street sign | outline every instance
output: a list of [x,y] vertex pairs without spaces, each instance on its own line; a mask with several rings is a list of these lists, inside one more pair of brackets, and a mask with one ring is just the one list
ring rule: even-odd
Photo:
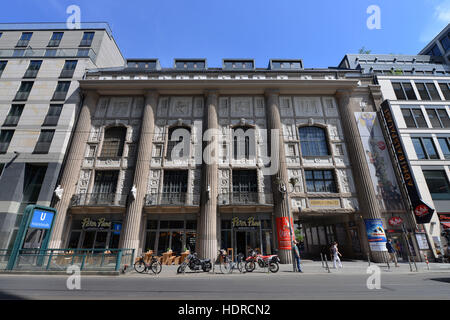
[[41,210],[36,209],[33,214],[32,219],[30,224],[30,228],[39,229],[50,229],[53,221],[54,213],[52,212]]

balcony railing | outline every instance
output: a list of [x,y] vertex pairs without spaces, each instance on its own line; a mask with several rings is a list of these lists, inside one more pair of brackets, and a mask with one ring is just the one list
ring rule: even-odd
[[191,193],[159,193],[157,194],[150,194],[146,195],[145,202],[145,206],[198,206],[200,202],[200,195]]
[[239,193],[234,193],[218,194],[218,206],[229,205],[273,205],[273,195],[270,193],[245,192],[244,192],[237,192]]
[[83,50],[81,55],[78,48],[60,48],[56,49],[40,48],[28,48],[26,49],[20,49],[16,50],[12,49],[0,49],[0,58],[22,57],[43,58],[43,57],[52,58],[56,57],[59,58],[75,58],[86,57],[90,58],[94,63],[96,59],[96,54],[94,50],[90,48],[82,49],[86,51],[86,55]]
[[87,194],[77,194],[72,197],[71,207],[88,206],[117,206],[122,207],[126,206],[127,196],[128,195],[109,193],[91,193]]

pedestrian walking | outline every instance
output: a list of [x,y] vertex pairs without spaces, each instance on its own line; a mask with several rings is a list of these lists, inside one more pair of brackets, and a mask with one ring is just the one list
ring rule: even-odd
[[338,249],[338,245],[337,242],[333,242],[331,249],[333,260],[333,265],[335,270],[337,268],[336,263],[337,261],[338,263],[340,268],[343,268],[341,261],[339,257],[339,256],[342,257],[342,256]]
[[389,238],[386,243],[386,247],[390,256],[390,260],[395,263],[395,267],[398,267],[398,263],[396,255],[396,251],[392,245],[391,241]]
[[302,273],[303,272],[301,268],[301,262],[300,251],[298,247],[298,243],[295,239],[294,241],[294,248],[295,258],[297,266],[297,268],[298,272]]

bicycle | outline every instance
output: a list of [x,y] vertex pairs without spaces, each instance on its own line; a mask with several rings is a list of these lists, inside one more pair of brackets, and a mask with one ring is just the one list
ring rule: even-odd
[[139,273],[149,272],[147,271],[151,270],[155,275],[160,273],[162,269],[162,265],[157,258],[153,255],[151,255],[151,258],[149,263],[147,264],[145,261],[145,255],[142,255],[139,259],[139,260],[135,262],[134,267],[135,271]]
[[218,261],[220,261],[219,265],[221,273],[232,273],[235,269],[239,270],[240,274],[246,272],[245,268],[244,257],[241,253],[237,256],[237,260],[236,262],[232,261],[231,256],[227,255],[224,249],[220,249],[219,252]]

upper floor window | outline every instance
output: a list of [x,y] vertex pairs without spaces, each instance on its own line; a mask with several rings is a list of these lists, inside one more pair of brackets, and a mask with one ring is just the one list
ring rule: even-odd
[[25,81],[23,82],[22,82],[20,87],[16,95],[14,100],[17,101],[25,101],[27,100],[33,86],[34,82],[31,82]]
[[419,92],[420,96],[422,100],[441,100],[440,96],[434,84],[435,83],[421,83],[415,82],[416,86]]
[[127,129],[124,127],[112,127],[105,130],[103,144],[102,148],[101,157],[122,157],[123,153],[126,136]]
[[35,154],[46,154],[48,153],[54,136],[55,130],[42,130],[37,143],[33,152]]
[[442,54],[437,45],[436,44],[428,51],[427,55],[436,56],[442,56]]
[[59,46],[60,43],[62,39],[64,33],[62,32],[53,32],[52,36],[48,44],[48,47],[55,47]]
[[205,69],[206,65],[205,61],[181,61],[177,60],[175,63],[175,68],[181,70],[201,70]]
[[95,32],[84,32],[83,37],[81,41],[79,46],[91,46],[94,36]]
[[57,126],[60,116],[63,106],[62,104],[57,104],[59,105],[50,105],[48,112],[44,121],[43,126]]
[[444,96],[445,100],[450,100],[450,91],[449,84],[447,83],[439,83],[440,88]]
[[319,127],[313,126],[308,127],[300,127],[299,132],[301,146],[302,156],[325,156],[329,155],[329,150],[327,142],[326,134],[325,129]]
[[426,128],[428,127],[426,121],[420,108],[401,108],[404,119],[407,127],[410,128]]
[[46,49],[44,56],[47,57],[56,57],[58,51],[56,50],[58,49]]
[[249,160],[250,159],[254,159],[256,155],[256,147],[255,149],[256,144],[254,130],[253,128],[246,126],[240,126],[233,129],[233,154],[235,160],[245,159]]
[[450,119],[446,110],[447,109],[441,108],[426,108],[426,111],[433,128],[450,128]]
[[14,130],[1,130],[0,133],[0,154],[6,154],[9,147],[10,141],[11,141],[14,134]]
[[77,64],[77,60],[66,60],[63,69],[61,73],[60,78],[72,78],[76,68]]
[[446,53],[450,48],[450,33],[447,33],[444,37],[440,39],[440,42]]
[[450,200],[450,188],[447,176],[445,170],[423,170],[423,172],[428,188],[433,200]]
[[334,175],[332,170],[305,170],[305,181],[306,179],[307,192],[318,192],[333,193],[337,193],[337,189],[335,180]]
[[71,83],[70,81],[62,81],[58,82],[56,89],[52,98],[52,100],[65,100]]
[[440,146],[445,159],[450,159],[450,138],[443,138],[439,137],[438,140]]
[[182,193],[186,193],[188,184],[188,170],[165,170],[164,173],[163,189],[163,193],[168,196],[173,195],[178,195]]
[[392,85],[397,98],[397,100],[417,100],[417,98],[415,94],[412,86],[410,82],[392,82]]
[[7,61],[0,61],[0,78],[7,64]]
[[232,174],[233,182],[233,194],[250,193],[258,193],[257,174],[257,170],[233,170]]
[[89,53],[90,49],[78,49],[77,53],[77,57],[89,57]]
[[108,195],[116,193],[117,183],[118,181],[119,171],[115,170],[110,170],[106,171],[96,171],[94,181],[93,194],[103,194]]
[[17,47],[27,47],[31,38],[33,33],[31,32],[23,32],[20,39],[19,40],[16,46]]
[[169,128],[168,135],[167,150],[166,154],[166,158],[168,161],[182,159],[190,155],[190,135],[191,133],[190,128],[181,126],[176,127]]
[[28,68],[24,75],[24,78],[36,78],[42,64],[42,60],[37,60],[39,61],[30,61],[29,67]]
[[253,61],[235,61],[225,60],[224,63],[224,68],[227,70],[253,70],[254,68]]
[[12,105],[8,115],[4,122],[3,126],[17,126],[18,123],[24,108],[24,105]]
[[418,159],[422,160],[423,159],[439,159],[439,157],[435,146],[432,138],[423,138],[413,137],[412,140]]

